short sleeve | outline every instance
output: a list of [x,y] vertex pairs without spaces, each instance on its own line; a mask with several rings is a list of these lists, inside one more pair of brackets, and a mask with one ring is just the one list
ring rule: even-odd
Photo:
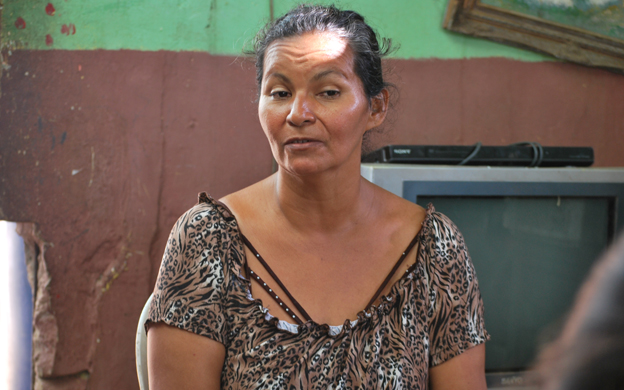
[[224,281],[224,259],[227,249],[224,232],[225,226],[221,215],[212,203],[199,203],[179,218],[169,236],[156,283],[146,325],[150,323],[161,322],[225,343],[228,330],[224,305],[227,290]]
[[470,348],[486,341],[489,337],[484,326],[484,310],[475,270],[467,250],[463,237],[457,228],[445,215],[433,212],[428,221],[428,235],[424,238],[426,242],[426,252],[429,259],[426,265],[429,282],[429,297],[428,314],[429,326],[430,366],[436,366],[460,354]]

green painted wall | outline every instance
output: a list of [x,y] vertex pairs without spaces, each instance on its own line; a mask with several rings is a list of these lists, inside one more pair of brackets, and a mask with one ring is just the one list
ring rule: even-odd
[[[14,44],[18,47],[38,50],[51,49],[83,50],[100,49],[114,50],[121,49],[143,50],[204,51],[220,55],[239,55],[244,45],[248,44],[253,35],[270,17],[270,0],[77,0],[4,0],[0,38],[4,45]],[[488,41],[447,32],[440,27],[448,0],[345,0],[333,2],[342,7],[354,9],[363,14],[380,33],[400,44],[400,48],[393,56],[399,58],[446,58],[505,57],[528,61],[544,61],[549,57]],[[274,14],[279,16],[300,1],[294,0],[273,0]],[[55,8],[52,16],[48,2]],[[333,3],[325,0],[320,3]]]

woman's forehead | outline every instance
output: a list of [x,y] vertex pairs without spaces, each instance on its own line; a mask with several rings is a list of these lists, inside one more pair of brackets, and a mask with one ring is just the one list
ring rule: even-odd
[[335,33],[329,32],[312,32],[297,36],[289,37],[272,42],[266,50],[264,63],[265,67],[265,75],[271,72],[271,67],[287,64],[306,66],[317,66],[326,63],[338,64],[343,63],[351,68],[353,56],[347,40]]

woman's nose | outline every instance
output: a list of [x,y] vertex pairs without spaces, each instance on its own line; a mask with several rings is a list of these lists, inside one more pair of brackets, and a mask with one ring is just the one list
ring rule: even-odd
[[290,124],[297,127],[302,126],[306,124],[314,123],[315,119],[315,116],[311,106],[312,103],[304,96],[296,96],[293,100],[289,115],[288,115],[287,119]]

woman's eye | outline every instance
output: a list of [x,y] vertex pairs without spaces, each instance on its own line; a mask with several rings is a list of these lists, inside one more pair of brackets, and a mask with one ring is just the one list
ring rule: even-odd
[[335,97],[339,96],[340,92],[336,90],[327,90],[322,92],[321,95],[323,95],[327,97]]
[[287,98],[289,95],[290,94],[286,91],[274,91],[276,92],[272,92],[271,95],[274,98]]

